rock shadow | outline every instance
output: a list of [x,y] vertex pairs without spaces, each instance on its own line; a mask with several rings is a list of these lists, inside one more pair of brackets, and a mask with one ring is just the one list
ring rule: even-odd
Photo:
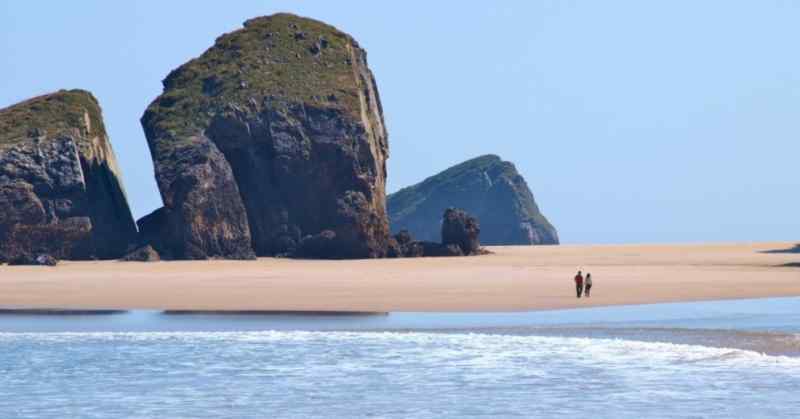
[[274,310],[166,310],[161,313],[167,315],[208,315],[257,316],[350,316],[385,316],[389,314],[388,312],[372,312],[350,311],[296,311]]
[[795,246],[787,249],[778,249],[768,250],[760,252],[760,253],[771,254],[800,254],[800,244],[796,244]]
[[18,309],[8,308],[0,309],[0,315],[30,315],[53,316],[75,316],[98,315],[110,315],[127,313],[127,310],[105,309],[45,309],[23,308]]

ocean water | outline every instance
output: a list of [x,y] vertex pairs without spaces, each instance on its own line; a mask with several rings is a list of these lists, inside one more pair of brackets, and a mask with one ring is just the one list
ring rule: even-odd
[[658,305],[529,313],[403,313],[377,316],[225,315],[170,315],[148,312],[86,316],[0,315],[0,418],[234,417],[241,418],[375,417],[408,418],[477,417],[719,417],[800,418],[800,298],[780,299]]

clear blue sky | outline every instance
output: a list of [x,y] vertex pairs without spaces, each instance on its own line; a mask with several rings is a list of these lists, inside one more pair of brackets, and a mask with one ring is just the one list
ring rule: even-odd
[[531,187],[541,207],[568,243],[671,242],[800,240],[800,53],[800,2],[788,0],[558,1],[455,2],[269,1],[18,1],[0,3],[0,107],[59,88],[90,89],[101,102],[135,217],[141,217],[161,204],[144,135],[138,121],[144,109],[162,90],[160,81],[174,68],[207,49],[219,34],[237,29],[248,18],[285,10],[325,21],[352,35],[365,47],[381,93],[390,136],[389,191],[411,184],[451,165],[480,154],[495,153],[515,163]]

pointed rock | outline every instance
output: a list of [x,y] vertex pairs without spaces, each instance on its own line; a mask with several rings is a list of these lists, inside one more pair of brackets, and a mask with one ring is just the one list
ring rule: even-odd
[[494,155],[485,155],[454,166],[415,185],[408,187],[388,196],[387,203],[392,231],[406,230],[419,240],[436,241],[442,230],[441,215],[449,206],[463,209],[481,221],[481,242],[485,245],[510,245],[555,244],[559,242],[557,231],[541,213],[527,184],[511,162],[504,161]]

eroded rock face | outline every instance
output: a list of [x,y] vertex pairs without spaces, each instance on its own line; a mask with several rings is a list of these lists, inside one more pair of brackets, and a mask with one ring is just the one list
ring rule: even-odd
[[414,237],[430,241],[437,240],[441,231],[440,214],[450,207],[461,208],[480,219],[482,227],[481,240],[485,245],[559,244],[557,231],[541,213],[527,184],[512,163],[503,161],[496,155],[486,155],[456,165],[415,185],[408,187],[388,196],[387,201],[389,217],[393,231],[408,230]]
[[96,100],[88,91],[70,90],[37,97],[4,109],[0,110],[0,222],[0,257],[9,260],[27,258],[32,260],[42,253],[60,259],[117,258],[135,238],[136,230],[127,201],[115,157],[104,127],[100,108]]
[[342,258],[383,257],[387,252],[389,233],[385,207],[385,185],[388,142],[376,84],[366,60],[366,54],[351,37],[326,24],[286,13],[246,21],[243,29],[221,36],[206,53],[173,71],[164,81],[164,93],[152,103],[141,119],[154,161],[157,180],[165,206],[147,220],[139,221],[142,229],[160,252],[176,258],[245,257],[303,253],[313,248],[315,257]]

